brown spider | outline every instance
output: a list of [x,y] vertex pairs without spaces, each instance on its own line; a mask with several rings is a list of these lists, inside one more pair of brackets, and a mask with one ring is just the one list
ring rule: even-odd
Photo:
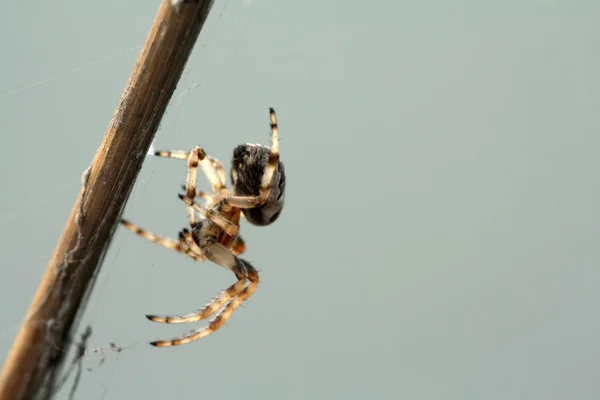
[[[225,184],[225,168],[217,159],[207,156],[202,148],[196,147],[188,153],[184,151],[156,151],[153,155],[188,160],[187,182],[185,186],[186,194],[179,196],[187,206],[191,231],[185,228],[179,232],[179,241],[163,238],[136,226],[125,220],[121,220],[122,224],[139,235],[162,246],[187,255],[197,261],[209,260],[232,271],[239,280],[223,291],[204,307],[196,312],[181,316],[165,316],[147,315],[148,319],[156,322],[171,323],[197,322],[216,314],[208,325],[181,337],[151,342],[152,345],[161,347],[184,344],[207,336],[221,327],[238,307],[256,291],[259,280],[258,271],[247,261],[237,257],[245,251],[245,243],[238,234],[240,216],[244,216],[251,224],[261,226],[269,225],[278,218],[283,208],[286,182],[284,167],[279,159],[277,118],[274,109],[270,107],[271,148],[262,145],[252,144],[239,145],[234,149],[231,168],[232,194]],[[212,195],[196,190],[197,165],[202,167],[212,187]],[[207,205],[203,207],[194,201],[195,196],[204,199]]]

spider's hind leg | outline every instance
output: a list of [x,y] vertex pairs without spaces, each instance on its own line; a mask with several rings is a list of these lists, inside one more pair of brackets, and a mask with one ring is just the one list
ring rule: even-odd
[[[164,347],[184,344],[209,335],[220,328],[231,316],[241,303],[248,299],[257,288],[259,280],[258,272],[249,262],[237,257],[223,245],[216,243],[215,236],[209,236],[201,239],[199,245],[206,258],[215,263],[231,270],[239,280],[220,294],[202,309],[195,313],[182,316],[169,317],[147,316],[150,320],[158,322],[176,323],[197,321],[206,318],[224,306],[209,323],[208,325],[185,336],[169,340],[152,342],[151,344],[158,347]],[[250,284],[246,286],[246,280],[250,280]]]

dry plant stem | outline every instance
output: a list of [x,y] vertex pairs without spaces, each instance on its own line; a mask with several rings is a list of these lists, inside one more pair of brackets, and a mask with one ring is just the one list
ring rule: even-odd
[[212,0],[181,1],[163,0],[155,20],[101,145],[90,167],[84,174],[83,186],[31,305],[5,364],[0,380],[0,400],[49,399],[53,397],[60,372],[94,282],[124,206],[171,97],[211,7]]

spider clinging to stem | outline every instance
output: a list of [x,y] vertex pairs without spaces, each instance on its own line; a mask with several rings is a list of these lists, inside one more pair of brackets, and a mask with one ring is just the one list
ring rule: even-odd
[[[244,242],[239,234],[239,220],[242,215],[253,225],[264,226],[273,223],[281,213],[284,203],[286,181],[284,167],[279,158],[279,143],[277,118],[274,109],[270,107],[271,148],[256,144],[239,145],[234,149],[231,168],[232,191],[225,186],[225,168],[218,160],[207,155],[201,147],[196,147],[189,152],[177,150],[171,151],[156,151],[153,155],[187,160],[188,170],[185,193],[178,196],[187,206],[190,229],[185,228],[180,231],[178,241],[159,236],[134,225],[126,220],[121,220],[122,224],[139,235],[162,246],[187,255],[197,261],[209,260],[232,271],[238,281],[223,291],[203,308],[193,313],[180,316],[165,316],[147,315],[148,319],[156,322],[171,323],[196,322],[215,315],[208,325],[181,337],[151,342],[154,346],[162,347],[184,344],[207,336],[221,327],[238,307],[254,293],[259,281],[258,272],[249,262],[239,257],[245,250]],[[198,164],[207,176],[212,188],[212,194],[195,190]],[[196,197],[205,199],[205,208],[194,201]]]

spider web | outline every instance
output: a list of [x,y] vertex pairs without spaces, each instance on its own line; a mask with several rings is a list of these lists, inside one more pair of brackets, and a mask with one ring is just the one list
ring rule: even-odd
[[[78,331],[68,348],[59,350],[68,353],[61,376],[58,380],[59,389],[54,398],[64,399],[89,398],[105,399],[110,397],[111,382],[119,371],[118,361],[129,352],[147,347],[147,341],[141,340],[130,341],[120,336],[106,343],[99,343],[94,340],[94,334],[99,328],[94,323],[100,313],[105,312],[103,305],[110,296],[106,288],[116,271],[123,245],[114,242],[105,259]],[[180,80],[155,139],[156,147],[172,147],[174,143],[178,143],[179,123],[184,104],[199,93],[208,81],[210,72],[210,81],[226,85],[231,65],[243,44],[246,32],[251,22],[253,8],[250,0],[229,0],[215,3],[208,21],[202,32],[192,55]],[[43,79],[34,79],[28,83],[0,93],[0,101],[9,102],[13,99],[35,96],[35,90],[52,82],[60,84],[61,80],[80,74],[85,83],[85,72],[91,70],[101,70],[109,61],[124,58],[136,59],[143,44],[139,43],[83,63]],[[56,185],[53,191],[45,193],[43,197],[35,197],[20,203],[18,207],[0,213],[0,223],[20,222],[30,210],[42,207],[49,198],[66,198],[71,208],[73,196],[69,197],[73,193],[77,193],[83,182],[73,181]],[[155,174],[155,168],[151,167],[145,175],[140,174],[131,198],[136,198],[126,206],[130,217],[135,218],[137,209],[151,184]],[[225,51],[225,55],[213,61],[219,39],[226,32],[234,37],[234,45]],[[147,287],[142,293],[137,293],[132,305],[141,312],[131,315],[132,319],[143,318],[144,300],[151,296],[153,290]],[[20,322],[0,331],[0,338],[14,337],[20,328]],[[211,101],[216,107],[225,101],[223,94],[216,94]],[[219,64],[219,73],[215,75],[215,68],[205,66],[207,60]],[[155,263],[148,267],[148,273],[152,273]],[[51,329],[52,321],[42,321]],[[113,393],[114,398],[119,398],[118,393]]]

